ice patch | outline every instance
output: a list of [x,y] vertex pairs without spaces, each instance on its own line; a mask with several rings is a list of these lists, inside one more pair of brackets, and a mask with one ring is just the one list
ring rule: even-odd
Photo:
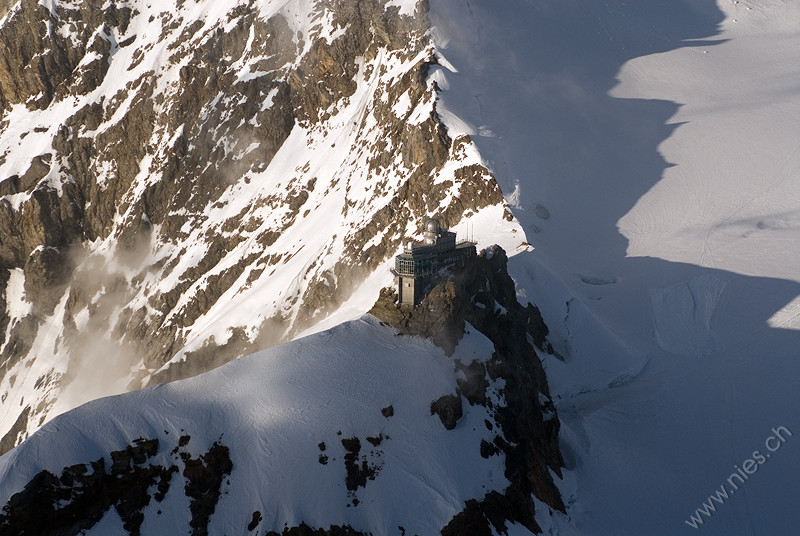
[[412,105],[409,94],[407,89],[398,99],[396,103],[392,106],[392,110],[396,117],[403,119],[408,113]]
[[399,14],[402,16],[410,16],[414,14],[416,7],[416,2],[412,0],[389,0],[386,4],[385,8],[394,7],[399,7]]

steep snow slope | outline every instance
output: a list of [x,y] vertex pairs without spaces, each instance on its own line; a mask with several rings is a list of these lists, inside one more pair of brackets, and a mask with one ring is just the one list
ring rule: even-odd
[[[432,17],[437,44],[456,72],[448,73],[449,89],[441,95],[445,106],[473,127],[475,141],[496,175],[536,251],[513,259],[519,285],[540,304],[551,330],[562,332],[565,363],[550,359],[547,371],[563,421],[562,444],[576,479],[567,520],[557,520],[557,533],[626,534],[675,534],[693,530],[690,515],[705,534],[791,533],[797,525],[795,472],[800,456],[792,436],[743,483],[729,479],[782,425],[795,434],[800,427],[797,411],[800,276],[798,175],[800,171],[800,95],[797,69],[800,46],[800,6],[791,1],[689,1],[595,2],[587,1],[493,2],[491,8],[471,2],[433,0]],[[722,484],[730,494],[705,514],[695,512]]]
[[[400,525],[410,534],[428,534],[431,526],[443,526],[462,509],[464,500],[507,486],[501,457],[481,458],[480,441],[494,437],[483,421],[493,417],[481,406],[467,406],[457,429],[448,431],[430,410],[431,401],[457,390],[453,361],[489,358],[493,345],[475,330],[461,342],[451,359],[425,338],[399,337],[375,321],[359,320],[236,361],[199,377],[92,402],[49,423],[20,448],[0,459],[1,503],[6,504],[11,490],[19,490],[43,468],[60,476],[62,468],[107,456],[109,451],[122,449],[138,437],[159,439],[159,452],[148,463],[169,467],[176,463],[170,451],[181,436],[190,436],[186,449],[193,457],[208,451],[216,441],[228,447],[233,466],[209,526],[209,534],[242,534],[257,510],[263,518],[257,533],[305,523],[315,528],[347,524],[358,530],[370,529],[375,534],[397,534]],[[191,512],[184,506],[183,485],[176,474],[162,502],[153,501],[144,511],[143,534],[188,534]],[[376,474],[355,490],[347,490],[345,441],[357,437],[362,445],[354,463],[360,466],[362,457]],[[113,507],[100,524],[86,534],[107,534],[122,524]],[[394,415],[385,417],[380,410],[392,406]]]
[[[424,2],[276,1],[73,2],[21,0],[0,19],[2,29],[0,87],[0,429],[0,451],[7,450],[55,414],[98,396],[191,375],[297,335],[332,314],[371,276],[355,303],[374,302],[378,289],[390,280],[385,263],[432,214],[464,234],[469,227],[497,231],[506,250],[525,249],[523,231],[508,213],[499,190],[469,138],[445,130],[438,116],[436,57]],[[343,316],[360,317],[368,305]]]

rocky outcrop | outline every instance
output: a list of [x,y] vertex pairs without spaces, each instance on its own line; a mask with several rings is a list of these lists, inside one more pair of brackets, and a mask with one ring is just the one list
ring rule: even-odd
[[[23,103],[33,108],[44,109],[58,96],[62,96],[77,89],[87,92],[97,86],[107,70],[110,47],[108,41],[94,32],[101,27],[110,35],[112,28],[124,32],[129,24],[132,11],[130,7],[119,7],[96,0],[77,4],[55,3],[48,7],[33,0],[23,0],[15,11],[9,24],[4,25],[0,42],[0,108],[13,104]],[[73,28],[73,32],[54,32],[53,27],[63,26]],[[98,56],[94,61],[84,62],[87,54]]]
[[[505,456],[505,474],[511,484],[503,493],[494,491],[465,503],[465,509],[441,530],[444,536],[506,533],[506,522],[520,523],[536,534],[541,531],[534,517],[534,496],[556,510],[564,512],[564,505],[551,476],[551,471],[560,476],[563,462],[558,446],[559,422],[549,395],[545,374],[537,352],[553,353],[547,338],[548,330],[537,308],[529,303],[523,307],[517,300],[514,284],[507,271],[507,256],[501,247],[494,246],[484,251],[462,270],[439,280],[419,305],[413,308],[398,306],[394,289],[384,289],[370,313],[404,334],[428,337],[452,355],[468,324],[484,334],[494,344],[494,355],[486,362],[456,363],[456,371],[461,372],[458,393],[440,398],[431,404],[431,413],[437,413],[446,429],[454,429],[461,414],[462,400],[469,404],[486,406],[491,409],[498,427],[493,443],[484,442],[480,447],[483,458],[500,454]],[[505,385],[502,390],[504,404],[494,404],[485,394],[490,383],[502,379]]]
[[16,421],[5,435],[0,440],[0,450],[7,451],[14,447],[20,439],[20,438],[24,436],[27,429],[29,414],[30,416],[30,407],[26,406],[20,413]]
[[158,441],[139,439],[123,450],[110,453],[111,466],[108,472],[103,457],[89,464],[66,467],[58,477],[47,471],[41,472],[29,482],[25,489],[12,497],[0,516],[0,527],[4,534],[53,534],[77,534],[98,522],[110,507],[115,507],[130,534],[138,534],[143,518],[141,511],[150,501],[148,487],[157,486],[160,500],[169,488],[172,474],[177,468],[145,466],[145,462],[158,451]]
[[129,535],[138,536],[144,519],[143,509],[153,501],[162,502],[181,472],[179,465],[183,465],[184,491],[189,502],[192,535],[208,534],[209,517],[214,511],[221,492],[223,478],[231,472],[232,466],[227,447],[216,442],[206,453],[194,458],[184,450],[189,440],[189,436],[183,436],[171,453],[171,465],[153,463],[153,459],[160,451],[159,440],[139,438],[122,450],[110,452],[108,462],[104,457],[90,463],[65,467],[59,477],[46,470],[40,472],[18,493],[13,495],[0,514],[0,534],[43,534],[76,535],[93,527],[112,506],[123,522],[123,526]]
[[431,414],[437,414],[443,425],[446,429],[451,430],[455,428],[459,419],[463,416],[462,401],[461,396],[449,395],[444,395],[431,403]]
[[[221,493],[223,480],[232,471],[232,464],[227,447],[216,442],[208,452],[196,458],[192,458],[187,452],[181,452],[181,458],[184,463],[183,475],[186,480],[185,491],[186,495],[190,500],[189,506],[191,514],[190,526],[192,530],[192,536],[208,536],[208,525],[211,516],[214,512]],[[179,442],[179,447],[188,443],[189,436],[183,436]]]

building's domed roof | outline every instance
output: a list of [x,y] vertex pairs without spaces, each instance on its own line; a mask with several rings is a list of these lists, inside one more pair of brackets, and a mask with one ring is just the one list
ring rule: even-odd
[[441,231],[441,227],[437,219],[430,219],[426,225],[426,232],[430,233],[439,234]]

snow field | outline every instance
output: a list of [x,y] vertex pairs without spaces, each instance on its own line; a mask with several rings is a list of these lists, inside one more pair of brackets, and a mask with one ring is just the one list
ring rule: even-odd
[[[693,530],[683,522],[765,439],[774,425],[800,429],[796,413],[798,321],[798,196],[800,95],[796,70],[800,40],[800,6],[793,2],[765,1],[540,2],[524,6],[500,0],[488,9],[470,2],[432,1],[433,34],[443,56],[456,68],[447,73],[450,88],[439,97],[464,124],[483,125],[492,135],[473,137],[480,151],[495,173],[535,251],[513,257],[509,265],[520,295],[541,307],[555,347],[565,360],[545,357],[548,377],[562,423],[561,443],[572,484],[561,484],[569,516],[553,518],[553,534],[675,534]],[[797,521],[790,497],[796,497],[795,469],[800,451],[786,445],[700,527],[705,534],[791,533]]]
[[[507,486],[502,457],[481,458],[479,440],[492,438],[483,421],[491,418],[485,408],[464,405],[464,416],[455,429],[448,432],[430,409],[430,402],[443,395],[455,393],[457,383],[452,360],[489,359],[492,349],[490,341],[473,329],[459,344],[452,359],[426,339],[396,335],[369,316],[308,337],[243,358],[195,378],[91,402],[49,422],[20,449],[13,450],[0,459],[3,504],[36,473],[45,468],[59,475],[62,467],[103,457],[140,437],[158,438],[161,443],[153,463],[170,463],[168,454],[182,434],[192,436],[187,448],[195,455],[205,452],[216,440],[229,447],[234,467],[211,522],[210,533],[236,533],[259,510],[264,518],[261,527],[283,528],[305,522],[313,526],[347,524],[372,530],[374,534],[395,534],[399,524],[412,533],[426,534],[432,524],[444,525],[463,508],[464,500]],[[187,532],[189,519],[181,482],[175,480],[163,503],[152,501],[145,511],[143,534]],[[377,477],[351,495],[345,487],[342,438],[358,437],[371,465],[379,466]],[[117,521],[113,509],[89,534],[101,534]],[[319,463],[321,441],[326,444],[327,465]],[[392,405],[395,415],[386,419],[380,409]],[[378,448],[371,445],[366,437],[384,437]],[[157,515],[156,511],[183,512],[180,516]],[[359,505],[347,507],[357,497]]]

